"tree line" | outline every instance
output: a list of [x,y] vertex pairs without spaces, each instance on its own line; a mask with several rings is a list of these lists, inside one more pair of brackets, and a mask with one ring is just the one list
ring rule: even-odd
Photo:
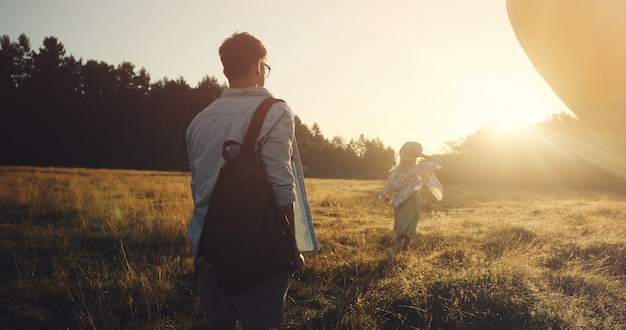
[[578,119],[566,113],[559,113],[533,127],[505,132],[501,132],[487,125],[473,134],[456,141],[448,141],[445,154],[441,157],[444,163],[453,166],[445,166],[438,175],[446,181],[462,184],[487,184],[556,187],[587,188],[608,189],[626,192],[625,172],[626,168],[626,151],[608,149],[587,126]]
[[[114,168],[185,171],[189,169],[185,137],[186,128],[195,115],[219,96],[227,86],[218,83],[216,78],[206,76],[193,88],[181,77],[174,80],[166,78],[153,82],[147,70],[125,61],[115,66],[102,61],[77,59],[72,55],[68,55],[62,43],[54,37],[46,37],[38,50],[33,50],[27,35],[21,34],[15,42],[5,35],[0,40],[0,120],[0,164],[100,168]],[[296,134],[306,174],[321,177],[338,177],[365,179],[382,178],[394,161],[394,151],[384,146],[379,139],[368,139],[362,135],[357,141],[344,142],[339,139],[329,140],[322,135],[316,125],[311,129],[296,117]]]
[[[205,76],[194,88],[181,77],[173,80],[166,78],[153,82],[147,70],[125,61],[115,66],[102,61],[77,59],[67,53],[63,44],[53,37],[46,37],[38,50],[33,50],[26,35],[21,34],[15,42],[5,35],[0,41],[0,165],[19,165],[185,171],[189,170],[185,137],[186,128],[195,115],[219,96],[227,86],[219,83],[215,77]],[[503,133],[487,126],[468,136],[445,143],[446,150],[438,156],[444,165],[438,176],[444,184],[499,184],[610,188],[626,189],[624,178],[626,150],[607,150],[589,129],[575,117],[562,113],[525,130]],[[348,141],[339,136],[327,139],[315,122],[310,128],[296,116],[296,136],[306,177],[357,179],[385,179],[397,159],[396,152],[383,144],[379,138],[371,139],[363,135]]]

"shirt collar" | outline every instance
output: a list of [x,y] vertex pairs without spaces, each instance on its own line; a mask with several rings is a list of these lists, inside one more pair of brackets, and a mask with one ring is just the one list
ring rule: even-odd
[[259,96],[274,97],[265,87],[250,87],[242,89],[236,88],[228,88],[224,90],[222,96]]

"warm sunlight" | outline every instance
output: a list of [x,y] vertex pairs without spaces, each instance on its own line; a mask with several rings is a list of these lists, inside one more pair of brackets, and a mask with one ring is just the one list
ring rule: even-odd
[[489,77],[478,81],[468,82],[465,93],[459,100],[459,117],[457,123],[461,129],[465,127],[478,127],[488,125],[500,130],[507,131],[532,125],[548,119],[545,114],[559,112],[555,109],[561,108],[565,109],[564,105],[559,104],[559,100],[552,95],[547,94],[551,91],[536,83],[516,77]]
[[578,117],[586,125],[608,146],[625,151],[626,147],[623,123],[626,119],[626,66],[625,55],[626,45],[626,20],[623,15],[626,10],[626,3],[622,0],[606,0],[599,3],[591,1],[579,1],[507,0],[507,11],[516,36],[531,62],[547,83]]

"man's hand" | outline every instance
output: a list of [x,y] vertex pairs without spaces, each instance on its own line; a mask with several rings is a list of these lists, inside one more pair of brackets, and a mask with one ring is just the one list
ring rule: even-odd
[[295,218],[294,211],[294,205],[293,203],[282,206],[280,206],[281,211],[286,215],[292,228],[292,231],[295,231],[294,226],[294,216]]

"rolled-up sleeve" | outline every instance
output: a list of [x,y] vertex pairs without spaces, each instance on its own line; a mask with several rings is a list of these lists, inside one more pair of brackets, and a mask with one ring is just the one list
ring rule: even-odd
[[279,205],[286,205],[295,202],[295,181],[291,163],[291,159],[293,151],[292,146],[294,138],[295,128],[294,118],[293,114],[286,104],[281,102],[274,105],[270,111],[263,130],[267,129],[267,133],[260,139],[262,160],[269,180],[274,190]]

